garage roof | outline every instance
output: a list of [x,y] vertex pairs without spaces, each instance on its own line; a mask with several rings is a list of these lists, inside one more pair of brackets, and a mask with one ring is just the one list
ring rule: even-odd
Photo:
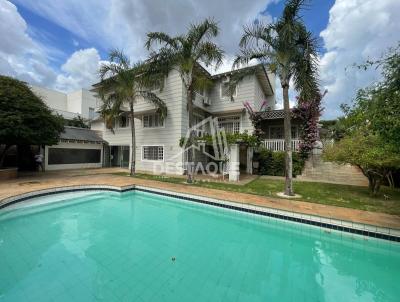
[[64,129],[64,133],[63,131],[60,135],[60,139],[65,140],[71,140],[87,142],[103,143],[104,141],[97,133],[96,131],[90,129],[74,127],[69,126],[65,126]]

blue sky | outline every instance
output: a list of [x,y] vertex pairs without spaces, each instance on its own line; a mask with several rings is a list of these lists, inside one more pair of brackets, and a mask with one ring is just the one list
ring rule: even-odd
[[[14,76],[34,84],[63,91],[72,91],[81,87],[87,88],[97,80],[97,70],[102,61],[107,59],[107,51],[112,48],[122,49],[134,60],[144,59],[147,53],[143,47],[146,31],[165,31],[171,34],[183,33],[190,22],[212,17],[219,21],[221,33],[217,41],[226,52],[226,61],[221,70],[229,69],[236,52],[243,25],[252,22],[256,19],[272,20],[280,15],[284,6],[284,1],[274,0],[207,0],[197,1],[175,0],[84,0],[66,0],[62,1],[46,0],[0,0],[0,34],[3,38],[0,48],[0,73]],[[339,104],[346,102],[350,102],[359,88],[364,87],[380,78],[379,71],[373,70],[365,72],[350,68],[352,64],[380,56],[387,47],[395,45],[400,39],[400,17],[396,12],[400,11],[400,0],[312,0],[302,12],[303,18],[311,31],[320,38],[321,45],[320,64],[321,89],[329,89],[325,101],[325,118],[331,118],[340,115]],[[278,85],[276,93],[279,107],[281,96]],[[291,91],[292,100],[297,92]]]
[[[32,31],[32,35],[36,35],[38,40],[45,45],[49,45],[62,51],[58,56],[52,58],[51,63],[54,68],[58,69],[72,53],[80,49],[93,47],[97,49],[102,59],[107,59],[107,51],[112,45],[107,46],[89,39],[88,40],[81,38],[70,31],[24,7],[25,6],[15,3],[20,14],[28,24],[28,28]],[[318,37],[320,32],[325,29],[328,23],[329,15],[329,10],[334,3],[334,0],[315,0],[314,2],[307,5],[302,14],[308,28]],[[280,16],[284,7],[284,1],[280,1],[268,4],[264,10],[259,12],[263,15],[270,15],[275,18]],[[322,46],[321,52],[325,52]]]

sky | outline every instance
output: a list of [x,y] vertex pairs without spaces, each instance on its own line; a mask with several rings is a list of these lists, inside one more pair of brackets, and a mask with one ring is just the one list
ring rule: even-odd
[[[67,92],[82,88],[88,88],[98,80],[98,67],[107,60],[107,54],[110,49],[117,48],[125,51],[133,61],[145,59],[148,53],[143,46],[148,31],[163,31],[172,35],[183,33],[191,22],[198,22],[207,17],[212,17],[218,21],[221,31],[216,41],[224,50],[226,55],[223,66],[216,72],[229,70],[233,59],[238,51],[238,44],[242,31],[242,26],[258,20],[270,22],[280,16],[284,6],[284,0],[190,0],[65,0],[61,1],[47,0],[0,0],[0,73],[18,78],[32,84]],[[302,16],[308,28],[320,39],[319,70],[321,89],[329,91],[324,99],[324,119],[335,118],[341,114],[339,107],[341,103],[350,103],[357,90],[379,80],[381,76],[379,70],[372,69],[365,71],[351,67],[355,63],[361,63],[368,59],[378,58],[388,47],[396,45],[400,39],[400,0],[310,0],[302,12]],[[282,92],[278,81],[276,88],[277,107],[281,106]],[[289,94],[293,105],[296,93],[293,89]]]

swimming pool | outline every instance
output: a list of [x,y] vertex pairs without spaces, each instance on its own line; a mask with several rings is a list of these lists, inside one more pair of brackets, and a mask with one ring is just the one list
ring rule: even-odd
[[191,202],[150,193],[133,191],[123,193],[104,191],[87,191],[43,196],[0,210],[0,301],[399,301],[400,243],[369,238],[333,231],[329,233],[320,228]]

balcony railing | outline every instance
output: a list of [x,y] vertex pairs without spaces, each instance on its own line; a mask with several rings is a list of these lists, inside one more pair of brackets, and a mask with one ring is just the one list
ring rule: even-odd
[[[273,151],[284,151],[284,148],[285,144],[284,139],[267,139],[262,142],[262,146],[267,149]],[[292,142],[292,149],[293,151],[297,151],[299,149],[299,145],[301,141],[302,140],[297,139],[293,139]]]

